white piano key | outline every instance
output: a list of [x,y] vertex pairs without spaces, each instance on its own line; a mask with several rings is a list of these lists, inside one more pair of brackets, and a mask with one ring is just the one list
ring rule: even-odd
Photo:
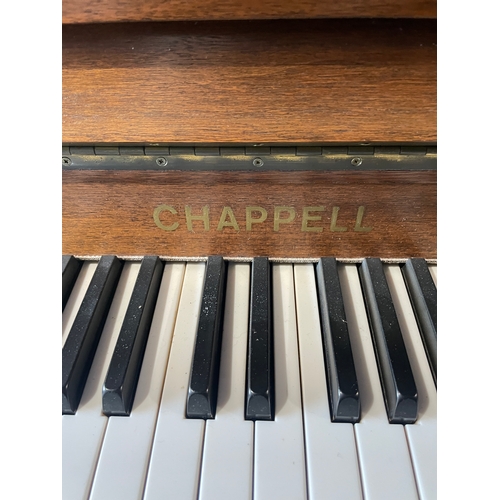
[[198,491],[200,466],[205,426],[205,420],[185,419],[185,411],[188,383],[201,301],[205,270],[205,263],[187,263],[179,306],[166,373],[147,477],[144,499],[149,500],[153,499],[174,498],[178,500],[196,499]]
[[92,488],[91,500],[116,498],[134,500],[142,497],[163,385],[184,274],[185,265],[180,263],[176,264],[166,263],[164,269],[149,335],[132,411],[129,417],[113,416],[109,418]]
[[274,421],[256,421],[254,439],[254,500],[260,500],[281,498],[291,500],[307,498],[303,427],[298,353],[293,271],[293,265],[276,264],[272,267],[273,291],[275,377],[276,396]]
[[420,498],[422,500],[432,500],[437,498],[437,396],[436,389],[425,351],[402,274],[399,266],[395,265],[386,266],[386,275],[408,354],[417,387],[419,406],[418,418],[415,424],[405,426],[405,431],[407,436]]
[[97,266],[98,262],[85,261],[83,264],[66,305],[62,314],[62,343],[63,347],[68,336],[82,302],[89,285]]
[[358,380],[361,404],[361,422],[355,425],[355,432],[363,491],[365,500],[409,500],[418,499],[418,495],[405,433],[403,425],[388,423],[376,362],[357,269],[355,265],[339,265],[339,275],[343,293],[345,310],[351,336],[351,342]]
[[106,374],[127,308],[139,268],[139,264],[131,263],[125,263],[96,352],[79,407],[75,415],[63,415],[62,420],[62,491],[64,500],[76,500],[88,498],[108,419],[101,412],[102,387]]
[[354,426],[349,423],[332,423],[328,403],[328,396],[326,383],[320,321],[314,269],[313,264],[300,264],[294,266],[301,376],[308,486],[309,498],[316,500],[337,498],[346,500],[363,498],[362,493],[354,432]]
[[218,396],[216,416],[214,420],[207,420],[201,472],[199,500],[218,500],[222,498],[248,500],[252,500],[253,444],[253,422],[244,420],[246,362],[249,310],[250,268],[248,264],[232,264],[228,266],[227,284]]
[[434,265],[428,265],[429,270],[432,278],[436,287],[437,287],[437,265],[433,264]]

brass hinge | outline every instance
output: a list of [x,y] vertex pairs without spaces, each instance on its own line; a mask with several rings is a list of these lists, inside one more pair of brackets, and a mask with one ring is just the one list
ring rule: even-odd
[[284,147],[262,146],[227,147],[208,147],[198,146],[186,147],[170,146],[63,146],[62,151],[62,170],[129,170],[168,171],[172,170],[199,171],[227,170],[244,171],[263,171],[340,170],[344,171],[393,170],[437,170],[437,146],[304,146]]

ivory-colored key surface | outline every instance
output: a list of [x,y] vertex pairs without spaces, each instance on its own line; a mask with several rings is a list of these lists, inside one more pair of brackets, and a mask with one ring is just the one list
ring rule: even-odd
[[149,500],[153,499],[174,498],[180,500],[197,498],[199,474],[205,427],[205,421],[185,418],[186,395],[199,314],[205,270],[205,263],[187,263],[186,269],[166,373],[147,476],[144,499]]
[[122,272],[93,361],[79,407],[75,415],[63,415],[62,420],[62,480],[62,494],[64,500],[74,500],[87,499],[91,488],[96,466],[100,453],[102,441],[108,420],[102,413],[102,387],[115,345],[130,299],[140,265],[136,263],[126,263]]
[[301,396],[297,336],[293,274],[293,266],[289,264],[274,264],[272,268],[275,370],[275,380],[276,396],[274,421],[255,421],[254,478],[254,500],[273,500],[280,498],[291,500],[307,500],[307,494]]
[[437,288],[437,265],[429,265],[428,267],[431,275],[436,286]]
[[215,419],[206,421],[206,427],[201,472],[199,500],[218,500],[222,498],[248,500],[252,500],[253,464],[253,435],[254,423],[244,419],[245,383],[249,311],[250,265],[241,263],[228,263],[228,269],[226,297],[217,407]]
[[386,275],[408,354],[417,387],[419,398],[419,409],[418,418],[414,425],[405,425],[405,430],[407,437],[420,499],[425,500],[435,500],[437,496],[437,392],[427,358],[418,327],[400,268],[396,265],[390,265],[385,268]]
[[301,373],[302,403],[303,408],[308,487],[309,498],[316,500],[328,500],[334,498],[349,500],[362,499],[362,493],[354,432],[354,426],[349,423],[331,423],[326,383],[320,320],[314,268],[313,264],[295,264],[294,268],[297,317]]
[[164,269],[141,371],[132,411],[129,417],[115,416],[109,417],[108,423],[101,451],[91,494],[91,500],[117,498],[134,500],[142,497],[152,443],[171,343],[185,268],[183,263],[167,263]]
[[356,265],[341,265],[338,270],[342,288],[345,310],[350,332],[352,349],[357,373],[361,402],[361,422],[355,425],[356,442],[357,446],[363,490],[364,500],[418,500],[418,495],[409,452],[403,425],[388,423],[373,347],[358,271]]

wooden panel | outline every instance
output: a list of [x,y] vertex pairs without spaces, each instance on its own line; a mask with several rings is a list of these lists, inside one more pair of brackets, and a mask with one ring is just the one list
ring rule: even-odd
[[436,143],[436,22],[432,20],[314,20],[310,21],[272,21],[217,23],[158,23],[95,25],[68,25],[63,27],[63,143],[68,144],[211,144],[274,144],[391,143]]
[[402,172],[183,172],[63,171],[63,253],[81,255],[119,254],[129,256],[151,254],[166,256],[191,257],[219,254],[229,257],[249,257],[258,255],[286,258],[313,258],[329,255],[350,258],[373,257],[396,258],[415,257],[436,258],[436,171]]
[[297,19],[310,18],[361,17],[436,17],[436,0],[289,0],[285,1],[275,0],[105,0],[64,0],[62,5],[63,23],[78,23],[132,21],[228,20],[293,18]]

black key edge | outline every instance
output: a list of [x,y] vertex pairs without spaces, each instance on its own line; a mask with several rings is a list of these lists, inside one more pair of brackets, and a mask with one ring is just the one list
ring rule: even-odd
[[73,256],[69,255],[62,255],[62,309],[63,311],[69,298],[80,271],[84,261],[77,259]]
[[[216,414],[221,352],[224,320],[227,272],[227,264],[221,256],[210,256],[207,261],[200,312],[188,390],[186,406],[186,418],[199,419],[214,419]],[[208,336],[209,344],[205,343]]]
[[[418,398],[416,386],[401,332],[381,261],[376,258],[368,258],[363,260],[358,268],[372,339],[378,369],[389,423],[394,424],[411,424],[415,422],[418,416]],[[389,348],[391,346],[391,353],[398,352],[398,358],[391,360]],[[378,299],[375,290],[374,282],[379,290]],[[394,363],[397,363],[397,375],[394,369]],[[390,335],[390,344],[385,338]],[[380,307],[384,308],[382,313]]]
[[[255,257],[252,262],[250,304],[249,328],[247,358],[246,384],[245,415],[246,420],[259,420],[272,421],[275,417],[275,391],[274,368],[274,345],[272,307],[272,271],[267,257]],[[259,345],[254,340],[257,334],[256,330],[262,329],[264,337],[259,340],[267,340],[267,348],[262,341]],[[257,351],[264,351],[265,359],[259,358]],[[266,297],[267,304],[263,305],[261,298]],[[260,377],[257,381],[256,376]]]
[[100,260],[62,350],[62,414],[75,415],[78,408],[93,360],[121,273],[123,266],[123,262],[115,256],[103,256]]
[[418,326],[431,371],[434,379],[434,382],[437,386],[437,290],[427,265],[424,259],[409,259],[401,268],[402,273]]
[[142,261],[130,300],[103,386],[102,395],[102,412],[108,416],[129,416],[132,409],[155,308],[163,272],[163,262],[156,256],[145,256]]
[[[331,421],[342,423],[359,423],[361,412],[357,379],[350,341],[349,332],[343,302],[342,292],[338,275],[336,258],[331,257],[321,258],[316,267],[316,280],[318,301],[320,309],[321,332]],[[342,369],[342,382],[339,373]]]

